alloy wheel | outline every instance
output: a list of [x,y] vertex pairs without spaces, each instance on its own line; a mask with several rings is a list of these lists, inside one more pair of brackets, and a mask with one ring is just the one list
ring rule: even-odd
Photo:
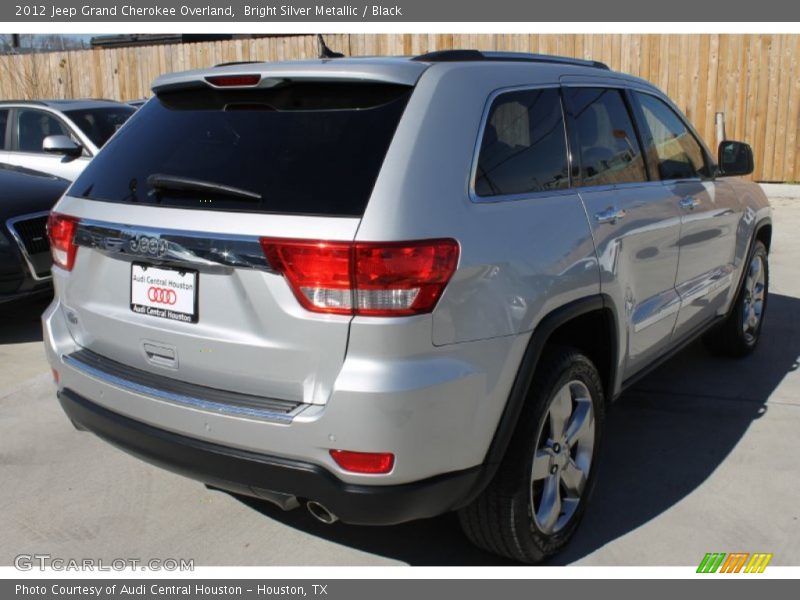
[[742,315],[742,329],[747,343],[751,344],[756,340],[764,309],[766,273],[763,256],[755,255],[750,263],[744,289],[744,297]]
[[564,528],[576,512],[585,490],[594,453],[595,429],[594,411],[590,392],[585,384],[577,380],[573,380],[566,384],[553,396],[538,436],[532,467],[530,492],[533,521],[544,534],[554,534]]

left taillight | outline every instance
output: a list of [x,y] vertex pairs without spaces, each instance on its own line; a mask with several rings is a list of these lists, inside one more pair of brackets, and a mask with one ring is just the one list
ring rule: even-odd
[[55,265],[67,271],[71,271],[73,267],[77,250],[74,240],[76,228],[79,220],[74,217],[51,212],[48,219],[47,229],[53,261]]

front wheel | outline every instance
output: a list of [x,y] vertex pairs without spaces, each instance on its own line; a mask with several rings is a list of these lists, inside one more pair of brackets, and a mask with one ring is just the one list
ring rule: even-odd
[[536,563],[561,550],[572,536],[583,514],[594,484],[597,457],[604,416],[604,397],[600,376],[589,358],[574,349],[554,349],[544,356],[506,454],[495,476],[486,489],[474,502],[458,512],[462,527],[469,540],[483,549],[521,562]]
[[714,354],[731,357],[743,357],[754,351],[760,338],[767,307],[769,280],[769,267],[767,250],[762,242],[756,241],[748,264],[744,282],[730,314],[724,322],[709,332],[705,338],[706,345]]

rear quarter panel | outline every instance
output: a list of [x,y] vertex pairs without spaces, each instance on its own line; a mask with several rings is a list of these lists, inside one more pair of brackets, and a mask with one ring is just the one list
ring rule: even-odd
[[459,267],[432,315],[432,339],[435,346],[530,332],[547,312],[575,299],[599,293],[599,272],[588,221],[578,194],[571,190],[534,194],[513,201],[473,202],[469,194],[473,156],[481,134],[480,127],[489,96],[496,90],[525,86],[557,85],[565,66],[490,63],[474,64],[441,63],[432,66],[420,79],[400,123],[357,235],[358,240],[401,240],[448,237],[457,239],[461,248]]

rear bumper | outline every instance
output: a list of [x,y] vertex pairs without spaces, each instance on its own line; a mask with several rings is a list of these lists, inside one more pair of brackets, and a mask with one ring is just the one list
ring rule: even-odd
[[112,444],[152,464],[225,490],[257,497],[260,489],[293,495],[301,499],[318,501],[345,523],[368,525],[386,525],[435,516],[458,507],[471,496],[482,472],[479,467],[435,476],[421,481],[396,485],[369,486],[345,483],[320,465],[227,447],[166,431],[126,417],[102,407],[66,388],[57,395],[64,410],[76,426],[90,431]]

